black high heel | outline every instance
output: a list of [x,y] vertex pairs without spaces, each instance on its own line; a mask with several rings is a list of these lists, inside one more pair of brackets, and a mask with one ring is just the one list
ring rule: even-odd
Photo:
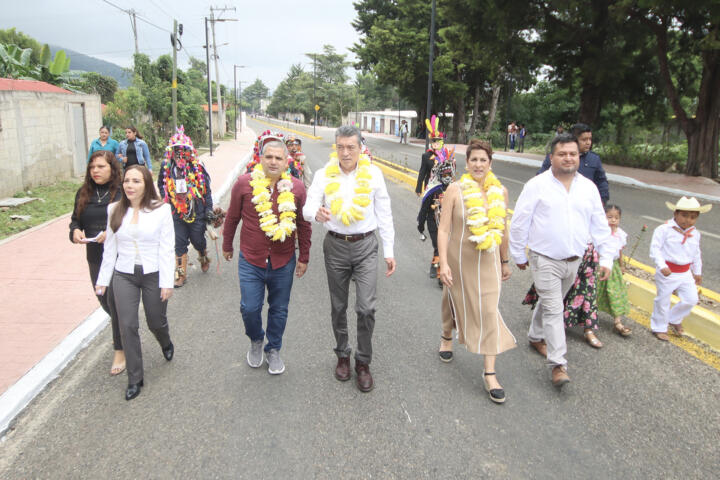
[[484,372],[484,379],[483,377],[485,389],[489,394],[490,399],[495,403],[501,404],[505,402],[506,399],[504,389],[501,388],[497,389],[490,389],[488,385],[487,381],[485,377],[497,374],[494,372]]
[[128,401],[133,399],[137,397],[140,393],[141,389],[144,385],[143,379],[137,383],[133,384],[129,384],[126,391],[125,398]]
[[162,350],[164,356],[167,361],[171,361],[173,357],[174,353],[174,346],[172,342],[170,342],[170,343],[167,347],[163,347]]

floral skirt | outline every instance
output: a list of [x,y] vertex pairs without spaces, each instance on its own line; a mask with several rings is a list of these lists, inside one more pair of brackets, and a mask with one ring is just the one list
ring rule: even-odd
[[597,304],[600,311],[606,312],[615,317],[626,315],[630,313],[630,306],[627,293],[627,288],[618,259],[614,260],[612,269],[608,280],[602,281],[598,281],[597,288]]
[[[584,329],[598,329],[598,306],[596,300],[596,283],[595,274],[598,262],[598,254],[590,242],[578,269],[578,273],[572,286],[565,297],[564,318],[566,328],[582,325]],[[530,305],[534,309],[539,298],[533,283],[521,304]]]

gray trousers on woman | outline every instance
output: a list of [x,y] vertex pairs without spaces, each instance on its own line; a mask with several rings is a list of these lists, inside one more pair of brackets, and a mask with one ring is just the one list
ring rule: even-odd
[[351,350],[348,339],[347,312],[350,279],[354,277],[356,289],[357,341],[356,361],[369,364],[372,358],[372,337],[375,321],[377,272],[378,266],[378,240],[374,234],[355,242],[350,242],[328,235],[324,239],[323,248],[325,264],[331,301],[331,311],[332,325],[337,344],[334,350],[339,358],[350,356]]
[[161,347],[167,347],[171,343],[166,313],[167,309],[167,301],[161,301],[159,283],[159,272],[143,274],[142,265],[136,265],[134,274],[123,273],[115,270],[112,282],[119,326],[125,353],[129,384],[139,383],[143,378],[143,368],[138,312],[141,296],[149,330],[153,333]]
[[[117,318],[117,314],[114,302],[114,297],[112,287],[112,282],[109,284],[104,295],[97,297],[103,309],[111,318],[113,345],[114,350],[121,351],[123,350],[120,332]],[[95,263],[88,263],[91,281],[93,288],[96,284],[101,264]]]

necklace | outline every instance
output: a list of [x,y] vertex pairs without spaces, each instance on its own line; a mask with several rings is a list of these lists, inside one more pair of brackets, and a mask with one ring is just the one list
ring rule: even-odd
[[283,172],[276,186],[278,191],[277,202],[279,217],[273,213],[270,186],[271,181],[265,174],[261,164],[257,164],[251,173],[252,201],[259,216],[259,225],[262,231],[273,241],[283,242],[286,238],[290,237],[295,229],[296,210],[295,197],[292,191],[292,181],[287,172]]
[[[501,244],[505,227],[506,207],[503,187],[492,171],[488,171],[482,188],[469,174],[464,174],[459,182],[465,207],[467,211],[466,223],[471,233],[469,240],[475,243],[478,250],[486,250],[491,252]],[[482,199],[484,190],[487,200]]]
[[340,183],[337,178],[340,173],[339,162],[336,151],[330,154],[330,160],[326,166],[325,171],[325,176],[329,180],[324,190],[329,204],[332,215],[338,219],[346,226],[357,221],[365,218],[364,212],[366,207],[370,204],[370,194],[372,190],[370,186],[370,181],[372,177],[370,170],[371,163],[368,155],[364,153],[360,155],[357,172],[355,176],[353,190],[355,194],[350,205],[345,205],[343,197],[340,191]]
[[109,192],[109,188],[101,197],[99,190],[100,189],[96,187],[97,202],[100,203],[101,203],[104,198],[108,196]]

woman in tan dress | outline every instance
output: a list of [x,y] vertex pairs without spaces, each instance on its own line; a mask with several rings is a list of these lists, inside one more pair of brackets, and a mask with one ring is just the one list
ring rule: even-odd
[[506,207],[508,202],[507,189],[501,185],[491,170],[492,150],[488,143],[473,139],[468,146],[466,155],[467,173],[458,181],[451,184],[444,195],[440,223],[438,227],[438,242],[440,262],[438,274],[444,285],[442,303],[442,340],[439,354],[442,361],[452,361],[452,329],[456,328],[458,341],[470,352],[484,355],[484,384],[492,401],[502,404],[505,400],[505,394],[495,375],[495,359],[497,355],[516,346],[515,338],[505,324],[498,308],[501,286],[501,282],[508,279],[511,273],[508,261],[508,238],[505,226]]

